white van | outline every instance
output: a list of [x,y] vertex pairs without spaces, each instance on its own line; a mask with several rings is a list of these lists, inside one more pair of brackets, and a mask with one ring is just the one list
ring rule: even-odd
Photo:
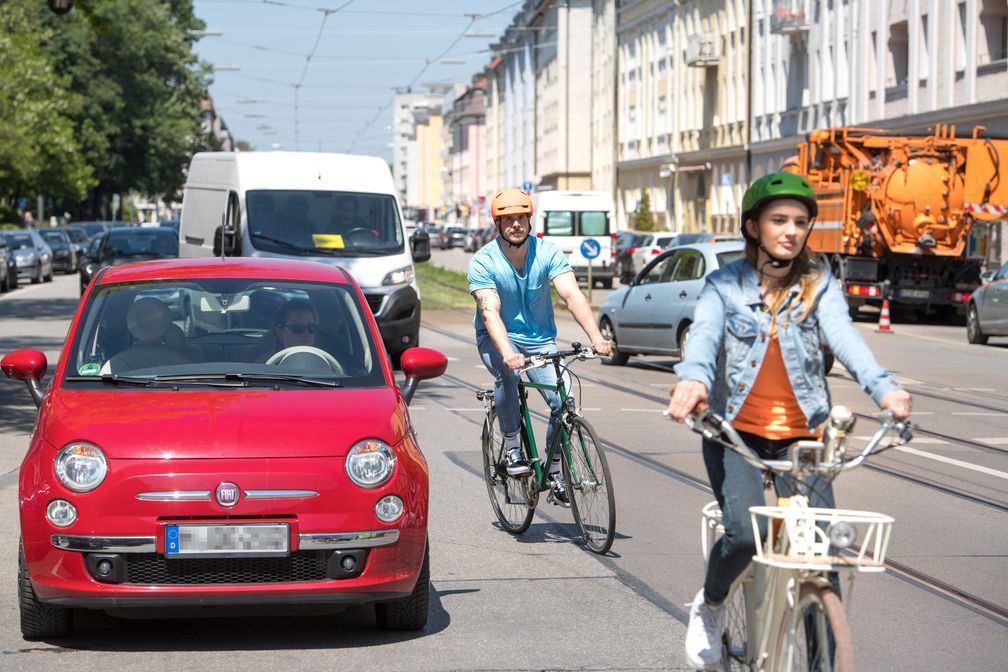
[[291,152],[206,152],[193,155],[183,194],[179,251],[181,257],[242,256],[296,258],[338,265],[352,274],[364,293],[379,326],[387,350],[395,362],[402,351],[417,345],[420,320],[420,300],[413,263],[430,259],[429,239],[406,238],[393,180],[386,162],[378,157],[323,153]]
[[[611,288],[613,283],[616,247],[615,203],[612,194],[599,191],[546,191],[533,194],[534,208],[532,228],[534,235],[547,239],[559,246],[567,256],[579,280],[587,280],[589,262],[591,266],[593,282],[601,282],[605,288]],[[600,253],[589,261],[582,253],[582,243],[589,239],[596,243]]]

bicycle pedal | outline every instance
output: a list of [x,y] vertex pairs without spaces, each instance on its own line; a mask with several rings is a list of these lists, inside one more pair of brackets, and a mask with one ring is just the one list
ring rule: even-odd
[[559,507],[567,509],[571,508],[570,507],[570,503],[561,502],[556,498],[552,492],[547,493],[547,502]]

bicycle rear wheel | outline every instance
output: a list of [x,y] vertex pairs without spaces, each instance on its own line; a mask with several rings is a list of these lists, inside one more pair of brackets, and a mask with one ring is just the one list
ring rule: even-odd
[[500,433],[495,411],[491,410],[484,423],[482,434],[482,449],[485,481],[492,507],[503,529],[515,535],[524,533],[530,525],[538,499],[538,489],[534,484],[534,478],[530,476],[521,479],[509,477],[507,473],[503,447],[503,437]]
[[590,424],[579,416],[571,420],[569,439],[570,459],[563,461],[567,491],[576,525],[587,546],[595,553],[604,554],[610,549],[614,539],[616,516],[614,492],[607,462],[596,434]]
[[[804,583],[800,589],[798,603],[794,611],[787,613],[782,620],[776,641],[774,672],[855,672],[852,636],[843,606],[838,596],[830,588],[813,583]],[[832,656],[829,632],[832,632]]]

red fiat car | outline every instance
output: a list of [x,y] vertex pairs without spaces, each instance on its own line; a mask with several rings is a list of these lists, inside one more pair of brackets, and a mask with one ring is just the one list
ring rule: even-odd
[[21,540],[18,589],[22,632],[26,638],[60,637],[71,631],[73,609],[291,603],[375,604],[378,625],[391,629],[420,629],[426,624],[429,580],[427,539],[428,471],[406,407],[418,381],[443,374],[448,360],[439,352],[422,348],[409,349],[400,360],[407,384],[398,389],[373,316],[353,279],[340,268],[300,261],[232,258],[150,261],[104,269],[90,285],[73,320],[50,385],[41,389],[48,362],[40,351],[19,350],[2,358],[4,374],[27,382],[40,413],[19,477]]

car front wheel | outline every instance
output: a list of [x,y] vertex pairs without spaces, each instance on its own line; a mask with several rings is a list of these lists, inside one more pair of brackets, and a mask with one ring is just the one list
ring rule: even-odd
[[978,312],[975,304],[970,304],[967,313],[967,322],[966,326],[968,342],[974,344],[986,344],[988,340],[988,336],[983,333],[980,326]]
[[629,358],[628,354],[619,351],[614,329],[610,321],[605,317],[600,324],[600,331],[602,336],[611,343],[611,352],[609,356],[604,356],[600,357],[602,364],[607,365],[621,366],[626,364]]
[[429,607],[428,603],[430,578],[429,561],[429,544],[425,549],[423,562],[414,589],[408,597],[390,602],[379,603],[375,605],[376,619],[378,626],[385,630],[405,631],[422,629],[427,624]]
[[68,635],[72,628],[72,610],[64,608],[54,607],[40,602],[34,592],[24,557],[23,547],[19,541],[18,572],[18,596],[21,631],[25,639],[40,639],[64,637]]

